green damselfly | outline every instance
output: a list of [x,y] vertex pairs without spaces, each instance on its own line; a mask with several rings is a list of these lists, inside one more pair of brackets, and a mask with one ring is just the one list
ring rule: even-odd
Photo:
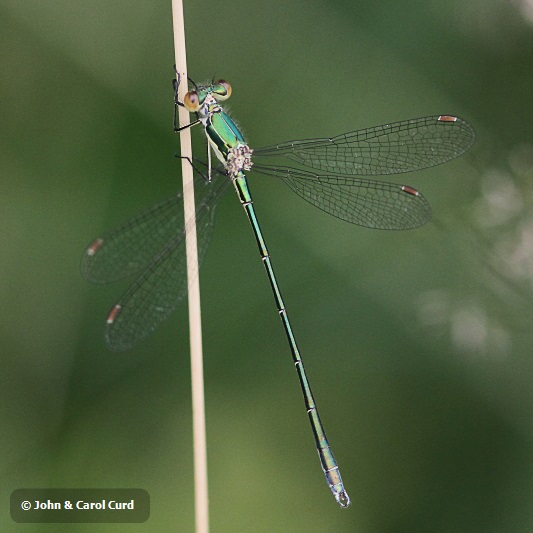
[[[273,292],[279,314],[286,333],[302,389],[320,460],[328,485],[341,507],[347,507],[350,501],[324,431],[274,272],[270,256],[257,219],[245,172],[250,171],[280,179],[302,198],[326,212],[348,222],[372,228],[395,230],[415,228],[424,224],[431,218],[431,209],[425,198],[414,187],[363,178],[357,176],[398,174],[436,166],[461,155],[473,144],[475,137],[473,128],[461,118],[450,115],[438,115],[403,121],[355,131],[331,137],[292,141],[253,150],[247,144],[239,128],[219,103],[231,96],[231,86],[223,80],[193,87],[180,103],[177,98],[179,79],[175,81],[174,128],[177,132],[176,111],[179,105],[196,114],[196,120],[185,126],[203,125],[208,143],[208,160],[206,177],[196,167],[195,194],[198,198],[195,219],[197,225],[199,260],[204,257],[213,230],[215,207],[231,182],[251,224]],[[182,193],[177,193],[92,242],[87,249],[82,260],[82,274],[93,283],[106,283],[134,275],[139,276],[109,313],[106,326],[106,342],[111,349],[119,351],[131,348],[159,326],[175,309],[187,292],[185,245],[185,228],[190,221],[183,220]],[[211,149],[221,163],[221,167],[211,169]],[[276,160],[273,165],[256,161]],[[292,166],[282,165],[288,160]]]

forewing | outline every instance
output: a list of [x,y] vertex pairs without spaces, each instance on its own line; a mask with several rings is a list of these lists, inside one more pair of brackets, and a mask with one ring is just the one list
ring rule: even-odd
[[183,230],[183,204],[182,193],[179,192],[167,198],[93,241],[86,250],[82,259],[81,270],[84,277],[90,282],[101,284],[116,281],[137,273],[147,266],[156,253]]
[[[82,259],[81,266],[82,275],[89,281],[96,284],[104,284],[120,280],[141,272],[160,251],[164,247],[184,231],[183,192],[179,191],[173,195],[157,203],[150,208],[140,213],[113,229],[103,234],[92,242],[87,248]],[[213,196],[213,190],[217,188],[214,183],[207,183],[205,178],[199,174],[195,172],[194,184],[196,204],[199,208],[203,203],[205,197],[206,201]],[[217,173],[218,179],[223,178]]]
[[415,171],[444,163],[461,155],[470,148],[475,139],[475,133],[472,127],[464,120],[458,117],[443,115],[437,115],[392,123],[342,134],[335,137],[292,141],[260,149],[254,150],[254,156],[281,156],[306,166],[322,171],[350,175],[387,175]]

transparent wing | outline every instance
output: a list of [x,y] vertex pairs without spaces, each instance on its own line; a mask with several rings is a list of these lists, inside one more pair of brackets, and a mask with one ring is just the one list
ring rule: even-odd
[[82,259],[81,267],[82,275],[90,282],[100,284],[114,282],[137,273],[145,267],[157,252],[162,247],[183,228],[183,212],[182,193],[179,192],[129,220],[120,226],[96,239],[88,246]]
[[326,212],[345,221],[370,228],[391,230],[410,229],[418,227],[428,222],[431,217],[431,207],[423,195],[410,186],[330,174],[320,175],[304,170],[286,167],[270,167],[254,164],[253,171],[282,179],[293,191],[306,201]]
[[254,156],[281,156],[301,164],[318,170],[340,174],[359,175],[385,175],[415,171],[444,163],[463,154],[475,141],[475,132],[467,122],[457,116],[437,115],[392,123],[342,134],[335,137],[292,141],[254,150]]
[[[150,208],[138,214],[117,227],[95,239],[87,248],[82,259],[81,266],[82,275],[91,283],[103,284],[117,281],[138,273],[145,268],[158,251],[179,233],[183,231],[184,225],[183,200],[183,192],[179,192],[159,202]],[[196,204],[198,208],[202,208],[203,200],[213,196],[213,184],[207,183],[204,177],[195,173],[194,184]]]
[[[136,272],[141,272],[140,276],[112,308],[107,319],[105,337],[109,348],[116,351],[123,351],[132,347],[157,328],[176,308],[187,292],[187,269],[185,249],[185,227],[183,219],[181,194],[177,194],[139,215],[94,242],[88,249],[82,263],[82,270],[86,278],[94,282],[103,283],[115,280]],[[230,182],[225,176],[217,175],[208,185],[202,177],[195,179],[195,188],[203,194],[197,202],[196,217],[199,264],[203,259],[212,235],[216,205]]]

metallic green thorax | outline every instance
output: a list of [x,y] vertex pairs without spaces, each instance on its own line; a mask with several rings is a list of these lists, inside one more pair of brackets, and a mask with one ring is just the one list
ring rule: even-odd
[[224,111],[217,101],[216,96],[209,94],[209,87],[203,88],[206,92],[199,95],[203,104],[197,113],[200,120],[204,125],[209,144],[225,167],[227,174],[231,178],[240,201],[244,208],[253,229],[261,257],[271,285],[277,308],[285,330],[303,393],[306,408],[312,428],[322,468],[329,486],[338,503],[343,507],[347,507],[351,501],[344,488],[337,463],[330,448],[324,429],[322,425],[294,335],[275,275],[270,256],[257,219],[252,198],[244,172],[252,167],[251,157],[252,152],[236,124]]
[[212,115],[211,115],[206,126],[206,134],[211,142],[222,155],[226,158],[231,148],[236,148],[239,144],[243,145],[246,144],[245,140],[234,121],[224,112],[221,111]]

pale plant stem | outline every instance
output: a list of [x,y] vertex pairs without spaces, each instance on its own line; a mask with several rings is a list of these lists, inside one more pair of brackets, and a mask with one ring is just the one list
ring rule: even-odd
[[[186,245],[188,276],[188,294],[191,363],[194,461],[195,523],[197,533],[207,533],[209,528],[208,511],[207,462],[202,348],[200,299],[196,228],[196,224],[186,223]],[[187,90],[187,74],[184,21],[182,0],[172,0],[172,5],[176,69],[181,77],[178,96],[181,102]],[[194,198],[193,171],[191,164],[192,156],[190,129],[186,128],[180,132],[184,197],[184,221],[194,220],[195,208]],[[182,126],[189,123],[190,118],[187,110],[179,106],[179,124]]]

